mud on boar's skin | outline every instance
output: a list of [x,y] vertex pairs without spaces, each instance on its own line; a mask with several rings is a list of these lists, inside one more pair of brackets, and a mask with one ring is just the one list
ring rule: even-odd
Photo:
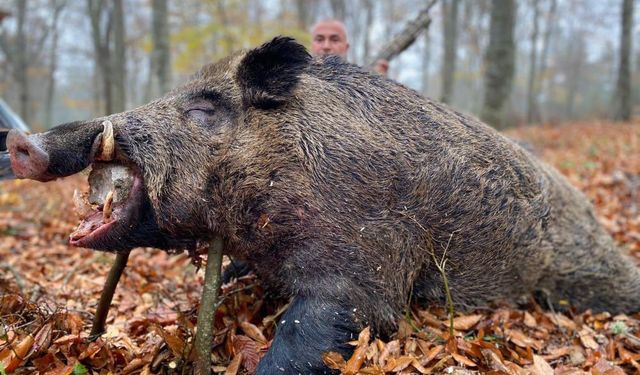
[[367,324],[376,335],[390,334],[409,300],[422,303],[443,302],[446,296],[440,274],[432,261],[432,251],[439,260],[446,248],[448,282],[457,308],[485,305],[496,300],[512,300],[534,291],[547,290],[552,301],[568,300],[578,308],[621,312],[640,311],[640,274],[595,218],[593,207],[562,175],[513,142],[476,119],[424,98],[403,86],[334,57],[312,58],[303,47],[289,38],[277,38],[257,48],[239,52],[202,69],[193,80],[141,108],[86,122],[65,124],[40,135],[8,137],[15,175],[44,181],[78,172],[92,163],[106,119],[112,124],[114,147],[109,164],[130,166],[134,179],[128,198],[116,205],[107,227],[99,213],[92,214],[99,225],[76,244],[104,250],[149,246],[178,250],[221,235],[231,256],[245,261],[275,293],[293,298],[280,322],[272,345],[255,372],[259,374],[331,373],[321,361],[322,352],[337,351],[347,357],[354,348],[348,345]]

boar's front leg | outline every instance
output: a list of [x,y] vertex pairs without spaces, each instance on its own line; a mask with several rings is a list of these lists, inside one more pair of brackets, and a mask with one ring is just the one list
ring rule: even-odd
[[320,297],[298,295],[293,298],[290,306],[279,321],[275,337],[269,350],[259,364],[255,374],[331,374],[338,373],[325,366],[322,360],[322,353],[334,351],[340,353],[344,357],[349,358],[353,349],[347,342],[355,340],[361,327],[357,324],[354,309],[343,304],[326,300]]

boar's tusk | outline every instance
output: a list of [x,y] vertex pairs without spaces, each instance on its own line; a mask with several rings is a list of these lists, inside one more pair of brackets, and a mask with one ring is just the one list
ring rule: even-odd
[[80,217],[81,218],[83,218],[87,216],[91,210],[91,208],[86,199],[80,192],[76,189],[73,194],[73,201],[74,207],[77,213]]
[[103,127],[103,131],[101,134],[102,137],[100,149],[96,156],[95,160],[106,161],[110,161],[114,159],[115,146],[114,139],[113,126],[110,120],[106,120],[102,123]]
[[103,209],[103,217],[105,222],[110,219],[112,212],[112,208],[113,198],[114,194],[113,191],[109,191],[105,199]]

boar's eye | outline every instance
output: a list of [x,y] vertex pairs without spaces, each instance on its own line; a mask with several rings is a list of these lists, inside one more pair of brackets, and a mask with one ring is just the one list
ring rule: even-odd
[[230,102],[224,97],[216,91],[203,91],[187,97],[183,109],[185,115],[200,125],[210,129],[216,129],[225,126],[231,125],[236,112]]
[[216,113],[216,107],[213,103],[206,101],[202,100],[198,100],[190,105],[186,110],[187,115],[197,121],[205,125],[211,124],[212,121]]
[[204,122],[208,122],[215,113],[215,111],[210,109],[198,108],[192,108],[187,111],[188,115],[198,121]]

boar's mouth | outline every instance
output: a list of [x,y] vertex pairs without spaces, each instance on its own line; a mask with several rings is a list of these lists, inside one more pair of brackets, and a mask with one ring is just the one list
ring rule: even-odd
[[[79,193],[76,189],[73,199],[75,208],[80,218],[80,223],[70,236],[70,244],[79,247],[116,251],[126,249],[133,229],[139,227],[146,197],[142,176],[138,167],[128,163],[127,165],[116,162],[116,151],[113,127],[110,121],[103,121],[103,129],[94,142],[91,169],[88,180],[89,184],[89,191],[85,193]],[[118,160],[124,159],[120,156]]]
[[126,167],[120,164],[95,162],[92,166],[92,170],[89,176],[89,192],[85,193],[74,192],[74,204],[77,212],[80,217],[80,223],[70,236],[70,245],[80,247],[109,250],[120,250],[113,245],[124,243],[130,231],[138,225],[145,196],[143,181],[138,170],[132,167]]

